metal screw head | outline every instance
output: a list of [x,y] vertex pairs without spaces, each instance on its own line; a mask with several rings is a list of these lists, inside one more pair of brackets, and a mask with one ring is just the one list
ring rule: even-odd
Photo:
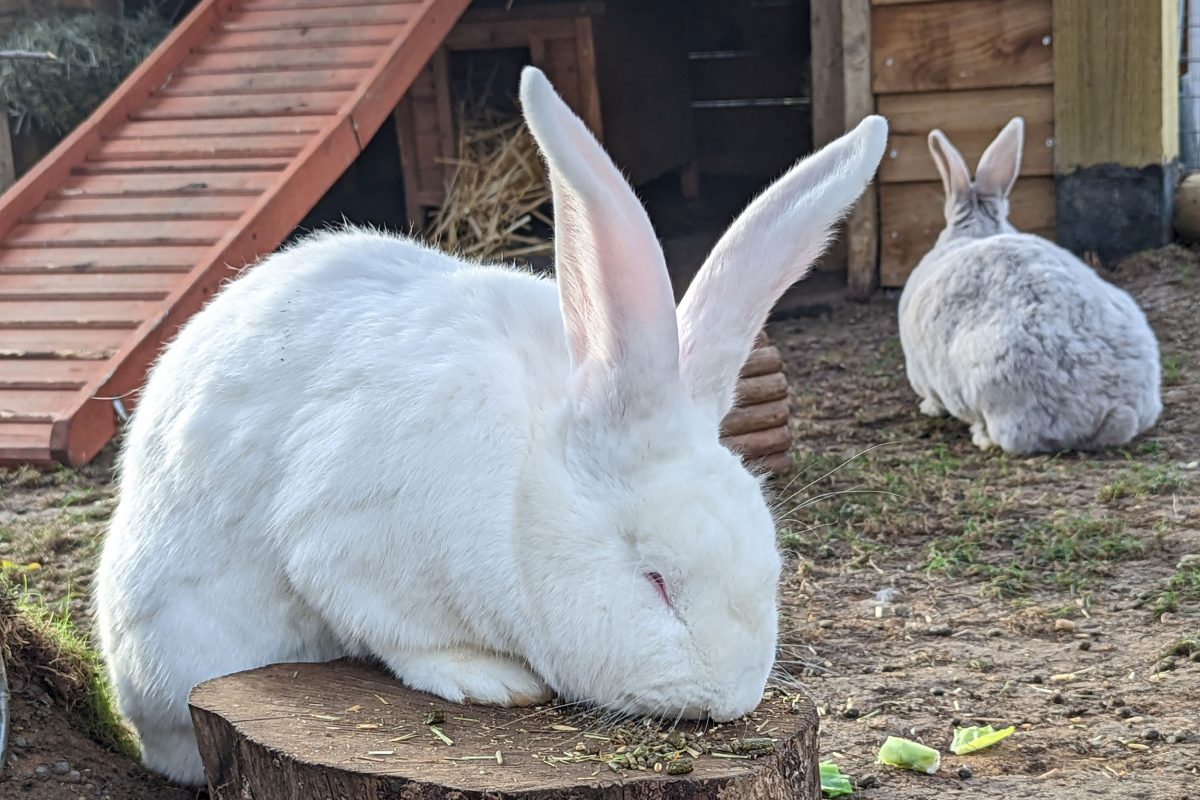
[[1045,35],[1042,39],[1043,46],[1050,46],[1052,42],[1052,35]]

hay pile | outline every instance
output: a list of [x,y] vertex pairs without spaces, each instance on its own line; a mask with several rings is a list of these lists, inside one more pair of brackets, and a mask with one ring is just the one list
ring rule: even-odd
[[93,111],[133,69],[137,67],[170,30],[169,24],[151,8],[134,16],[121,18],[98,12],[72,14],[59,12],[22,18],[0,42],[0,49],[54,54],[54,59],[0,59],[0,104],[7,105],[16,133],[29,124],[44,132],[62,135],[70,131]]
[[552,227],[548,206],[551,200],[549,181],[535,143],[523,120],[480,104],[463,105],[458,118],[458,157],[448,164],[452,172],[446,200],[425,232],[426,238],[446,250],[480,260],[514,260],[526,262],[535,257],[553,254],[553,247],[548,234]]

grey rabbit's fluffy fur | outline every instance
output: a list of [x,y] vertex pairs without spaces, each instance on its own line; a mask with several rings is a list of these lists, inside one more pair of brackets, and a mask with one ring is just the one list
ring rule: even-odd
[[971,425],[972,441],[983,450],[997,445],[1008,453],[1024,454],[1068,450],[1090,450],[1125,444],[1155,423],[1161,411],[1159,347],[1142,311],[1129,294],[1107,282],[1073,254],[1040,237],[1017,232],[1008,221],[1008,197],[1019,171],[1025,123],[1019,116],[1010,121],[982,155],[973,183],[963,158],[940,130],[930,133],[929,146],[946,190],[946,227],[907,281],[899,305],[900,336],[910,383],[921,399],[920,410],[932,417],[947,413]]

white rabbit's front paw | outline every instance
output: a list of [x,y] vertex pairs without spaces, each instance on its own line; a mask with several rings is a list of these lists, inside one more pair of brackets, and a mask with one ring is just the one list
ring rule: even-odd
[[468,702],[505,706],[528,706],[547,701],[553,696],[552,690],[524,663],[507,657],[468,648],[454,648],[423,653],[389,661],[389,665],[398,676],[412,688],[432,693],[454,702]]
[[939,417],[946,414],[946,410],[942,405],[932,398],[924,398],[919,406],[919,410],[924,414],[931,417]]
[[988,436],[985,423],[978,422],[972,424],[971,428],[972,440],[973,444],[980,449],[985,451],[990,449],[996,447],[996,443]]

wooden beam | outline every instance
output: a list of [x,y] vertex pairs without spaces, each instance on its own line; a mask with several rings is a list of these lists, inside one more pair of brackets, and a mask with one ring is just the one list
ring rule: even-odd
[[[845,117],[845,129],[852,129],[863,119],[874,112],[875,104],[871,80],[871,0],[842,0],[842,50]],[[878,250],[878,197],[876,187],[871,184],[855,205],[847,224],[847,279],[849,295],[864,298],[873,291],[877,282]]]
[[877,8],[872,15],[873,87],[878,94],[955,90],[1050,84],[1053,75],[1052,16],[1050,0],[955,0],[951,2],[892,5]]
[[1055,66],[1056,166],[1060,174],[1082,167],[1110,164],[1133,167],[1167,163],[1178,156],[1178,29],[1177,0],[1053,0]]
[[1026,134],[1021,167],[1021,176],[1048,176],[1053,174],[1053,89],[1049,85],[1009,88],[881,95],[877,99],[878,113],[886,117],[889,125],[889,149],[881,165],[878,179],[882,183],[937,181],[939,176],[927,145],[928,134],[933,127],[942,130],[962,153],[971,169],[975,168],[982,153],[1004,126],[1016,115],[1025,119]]
[[842,0],[811,0],[810,9],[811,53],[811,98],[813,145],[815,150],[834,140],[844,132],[845,114],[843,87],[842,42]]
[[16,182],[15,164],[11,141],[11,135],[6,108],[0,106],[0,195]]

